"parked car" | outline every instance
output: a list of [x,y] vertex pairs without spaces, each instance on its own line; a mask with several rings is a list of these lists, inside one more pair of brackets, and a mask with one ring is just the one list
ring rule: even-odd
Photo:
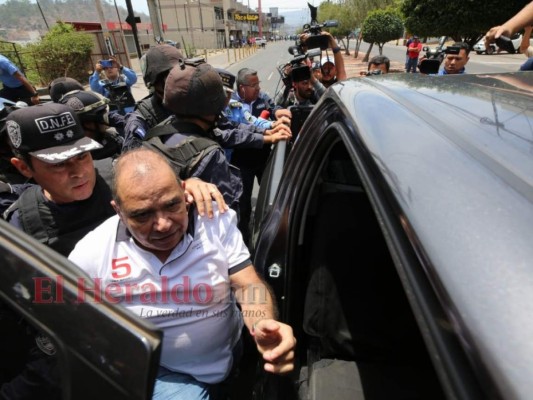
[[533,132],[533,72],[503,74],[428,76],[392,74],[354,79],[332,85],[313,109],[293,144],[278,143],[262,179],[253,228],[254,264],[274,290],[282,320],[292,325],[298,340],[296,370],[292,377],[270,382],[273,399],[530,399],[533,370],[533,245],[533,159],[531,155]]
[[[489,55],[493,54],[496,52],[506,51],[502,49],[499,49],[495,43],[491,43],[488,49],[486,49],[484,37],[473,46],[473,50],[479,55],[485,53]],[[522,40],[522,34],[515,34],[511,39],[515,52],[519,52],[520,45]]]
[[260,37],[255,37],[254,39],[257,46],[265,47],[267,42],[267,40]]

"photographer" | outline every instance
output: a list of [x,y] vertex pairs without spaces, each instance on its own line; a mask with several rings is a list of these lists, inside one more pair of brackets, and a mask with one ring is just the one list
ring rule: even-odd
[[285,72],[289,78],[288,82],[284,80],[290,89],[285,91],[279,96],[276,99],[276,105],[286,108],[293,105],[315,105],[326,89],[322,83],[313,74],[310,66],[311,64],[310,60],[306,57],[306,63],[294,66],[290,65]]
[[361,71],[360,74],[364,76],[371,75],[380,75],[389,73],[390,65],[390,60],[388,57],[381,55],[377,55],[370,59],[368,63],[368,67],[367,71]]
[[[110,99],[110,111],[118,110],[123,115],[132,111],[134,107],[135,101],[131,92],[131,86],[137,82],[137,74],[132,70],[119,64],[115,57],[111,57],[107,60],[101,60],[96,63],[94,73],[89,77],[90,89],[93,91],[101,94]],[[102,71],[105,79],[100,79]]]
[[446,49],[446,56],[444,60],[443,69],[440,70],[437,75],[461,74],[465,73],[465,67],[469,59],[470,48],[468,44],[464,42],[457,42],[452,45]]
[[[331,61],[325,66],[328,68],[324,68],[324,63],[321,64],[322,79],[321,83],[326,87],[328,87],[334,83],[347,79],[347,75],[345,70],[344,61],[341,50],[333,36],[328,31],[321,31],[317,34],[323,37],[320,40],[327,41],[326,56]],[[302,49],[306,51],[308,50],[309,41],[313,42],[316,41],[317,33],[309,31],[300,35],[300,41]],[[331,57],[328,53],[328,49],[331,49],[333,56],[333,61]]]

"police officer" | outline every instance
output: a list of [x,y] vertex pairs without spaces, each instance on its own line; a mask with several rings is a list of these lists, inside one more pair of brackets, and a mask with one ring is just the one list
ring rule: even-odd
[[[249,243],[250,236],[249,227],[252,209],[251,204],[252,192],[255,179],[260,183],[261,177],[271,150],[271,144],[266,144],[260,149],[235,149],[232,156],[232,163],[240,169],[243,183],[243,194],[240,204],[241,218],[239,222],[239,228],[243,235],[245,242]],[[232,99],[242,104],[242,108],[256,118],[261,116],[281,121],[282,123],[291,117],[290,111],[275,105],[273,100],[266,93],[261,91],[259,78],[256,71],[249,68],[244,68],[238,71],[236,84],[237,88],[236,92],[232,94]]]

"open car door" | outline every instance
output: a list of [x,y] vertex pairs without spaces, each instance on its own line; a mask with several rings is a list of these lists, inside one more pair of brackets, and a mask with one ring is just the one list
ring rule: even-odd
[[56,351],[62,399],[150,399],[159,362],[162,333],[121,306],[109,303],[99,290],[94,290],[93,282],[77,267],[65,258],[2,220],[0,224],[0,302],[3,307],[17,314],[31,326],[50,339]]

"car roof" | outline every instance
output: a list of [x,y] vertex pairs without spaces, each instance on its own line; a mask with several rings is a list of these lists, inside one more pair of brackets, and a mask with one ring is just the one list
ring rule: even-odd
[[530,377],[533,373],[533,283],[533,248],[531,244],[533,233],[533,73],[519,72],[501,74],[430,76],[418,74],[392,74],[354,79],[333,85],[321,101],[335,101],[340,112],[350,117],[355,143],[363,146],[392,194],[411,233],[411,237],[436,291],[449,308],[456,330],[467,345],[473,345],[506,398],[528,398],[530,394]]

